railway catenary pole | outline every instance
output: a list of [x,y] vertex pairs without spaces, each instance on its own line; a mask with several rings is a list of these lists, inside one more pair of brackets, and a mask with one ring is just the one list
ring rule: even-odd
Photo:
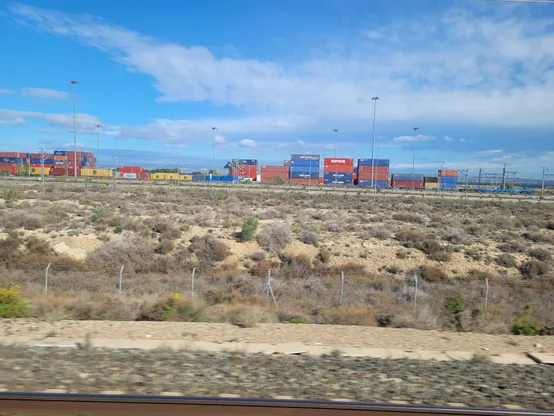
[[215,127],[211,127],[212,131],[212,172],[210,176],[210,183],[214,182],[213,181],[213,177],[215,174],[215,131],[218,129]]
[[414,127],[413,129],[414,133],[413,138],[413,152],[412,171],[412,189],[414,189],[414,185],[415,179],[414,174],[415,176],[415,156],[416,140],[417,132],[419,129],[419,127]]
[[440,165],[438,177],[439,183],[438,181],[439,191],[440,193],[442,190],[442,175],[441,171],[443,170],[444,165],[446,162],[447,161],[442,161]]
[[99,168],[99,162],[100,144],[100,130],[102,126],[99,124],[96,125],[97,129],[97,149],[96,162],[96,166],[98,170]]
[[544,196],[545,186],[546,172],[550,171],[549,170],[548,168],[544,167],[543,168],[542,172],[541,189],[541,198],[545,197]]
[[69,83],[73,85],[73,125],[74,141],[73,145],[74,149],[74,161],[73,159],[74,167],[74,176],[76,179],[77,175],[77,160],[76,156],[77,150],[76,151],[77,146],[76,137],[76,86],[80,82],[76,80],[69,80]]
[[371,188],[374,188],[375,180],[374,182],[375,168],[375,159],[374,155],[375,151],[375,144],[376,122],[376,108],[377,102],[380,98],[376,96],[372,97],[372,101],[374,101],[373,124],[372,143],[372,158],[371,179]]

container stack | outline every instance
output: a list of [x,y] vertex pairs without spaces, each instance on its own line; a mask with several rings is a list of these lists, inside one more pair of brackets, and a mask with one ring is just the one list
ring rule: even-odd
[[289,166],[281,166],[261,165],[261,177],[260,179],[262,183],[270,183],[281,182],[280,180],[281,178],[284,183],[288,183],[289,180],[290,170]]
[[144,170],[140,167],[134,166],[120,166],[119,169],[120,177],[124,178],[125,179],[140,179],[140,174]]
[[358,159],[357,182],[358,186],[371,186],[373,178],[373,185],[378,188],[384,188],[389,187],[389,177],[390,159]]
[[424,188],[427,189],[438,189],[438,185],[439,179],[438,177],[431,176],[427,176],[425,177],[424,178]]
[[438,173],[439,179],[440,189],[455,190],[457,185],[457,181],[458,171],[456,170],[439,170]]
[[78,169],[85,168],[96,168],[96,162],[94,154],[91,152],[77,152],[61,150],[55,150],[53,155],[55,166],[68,166],[72,168],[75,167]]
[[353,185],[354,158],[324,158],[324,174],[323,183],[327,185]]
[[0,152],[0,174],[6,173],[6,172],[10,175],[14,175],[18,173],[18,168],[28,164],[28,154],[21,152]]
[[253,181],[257,181],[258,164],[258,160],[248,159],[233,159],[232,161],[231,176],[235,177],[244,178],[249,178]]
[[290,181],[292,184],[315,185],[319,184],[319,171],[320,155],[310,154],[291,154]]
[[392,177],[391,184],[393,187],[408,188],[424,188],[424,175],[420,174],[393,174]]

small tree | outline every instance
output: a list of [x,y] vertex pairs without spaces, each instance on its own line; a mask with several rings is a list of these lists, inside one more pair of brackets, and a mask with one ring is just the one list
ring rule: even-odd
[[250,217],[252,218],[247,218],[244,222],[242,226],[241,233],[239,239],[244,242],[249,241],[253,239],[256,232],[259,224],[259,220],[254,217]]
[[28,307],[27,303],[20,296],[20,291],[18,286],[12,286],[8,288],[0,288],[0,318],[25,318],[28,314]]
[[462,314],[464,310],[464,298],[461,291],[457,291],[456,296],[450,296],[445,298],[444,305],[446,310],[448,314],[449,320],[450,325],[459,332],[463,332],[462,318]]

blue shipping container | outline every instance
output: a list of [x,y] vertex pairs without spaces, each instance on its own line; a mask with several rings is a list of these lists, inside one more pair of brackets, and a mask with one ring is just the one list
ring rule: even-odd
[[317,172],[313,173],[305,172],[292,172],[291,170],[290,177],[293,179],[312,179],[316,180],[319,179],[319,173]]
[[441,189],[456,189],[456,183],[441,183],[440,186]]
[[226,175],[228,176],[221,176],[220,179],[221,182],[233,182],[235,178],[236,177],[232,176]]
[[17,158],[7,157],[2,157],[1,159],[0,157],[0,162],[3,163],[17,163]]
[[352,185],[352,181],[350,181],[342,179],[330,179],[325,178],[324,180],[324,184],[329,185]]
[[291,166],[290,168],[290,172],[293,173],[293,172],[298,173],[319,173],[319,167],[317,166],[307,167],[309,166]]
[[309,166],[314,167],[314,166],[319,167],[319,161],[305,160],[291,160],[291,162],[290,166],[294,166],[296,167],[300,166],[311,167]]
[[320,159],[320,155],[310,154],[291,154],[291,159],[292,161],[299,160],[305,160],[318,161],[318,163]]
[[[390,160],[388,159],[374,159],[374,166],[377,166],[386,167],[390,166]],[[363,159],[358,159],[358,166],[372,166],[372,159],[368,159],[367,158]]]
[[192,182],[202,182],[206,181],[206,176],[198,175],[193,175],[192,178]]
[[55,166],[64,166],[66,165],[66,161],[62,160],[55,160],[54,163]]
[[[374,182],[374,186],[377,188],[385,188],[389,187],[389,182],[385,180],[375,180]],[[371,180],[358,180],[358,186],[365,186],[370,187],[371,185]]]
[[55,150],[54,153],[55,156],[67,156],[67,151]]
[[456,183],[457,181],[457,177],[441,177],[440,179],[439,177],[439,182],[442,183]]
[[413,174],[415,175],[409,174],[393,174],[392,176],[393,180],[402,181],[412,181],[412,179],[416,182],[420,182],[424,181],[424,175],[420,174]]
[[324,173],[324,178],[326,181],[329,180],[341,180],[348,181],[352,182],[353,178],[353,174],[352,173],[340,172],[328,172]]
[[258,160],[248,159],[233,159],[232,161],[233,163],[237,163],[240,165],[257,165]]

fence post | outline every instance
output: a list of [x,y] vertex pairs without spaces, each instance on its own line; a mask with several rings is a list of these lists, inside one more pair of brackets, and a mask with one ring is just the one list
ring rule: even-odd
[[484,309],[486,309],[488,305],[489,286],[488,278],[485,278],[485,294]]
[[51,263],[49,263],[46,268],[45,273],[45,284],[44,293],[47,294],[48,290],[48,277],[49,269],[51,265]]
[[416,314],[417,301],[418,285],[418,278],[417,274],[414,274],[415,282],[414,299],[413,304],[414,310],[414,314]]
[[122,296],[121,295],[122,289],[122,279],[123,275],[124,265],[123,265],[120,270],[119,281],[118,297]]
[[193,268],[191,280],[191,295],[192,299],[194,297],[195,281],[195,274],[196,268]]
[[344,275],[344,271],[341,271],[341,281],[340,298],[340,302],[341,306],[343,304],[344,286],[344,279],[345,279]]

